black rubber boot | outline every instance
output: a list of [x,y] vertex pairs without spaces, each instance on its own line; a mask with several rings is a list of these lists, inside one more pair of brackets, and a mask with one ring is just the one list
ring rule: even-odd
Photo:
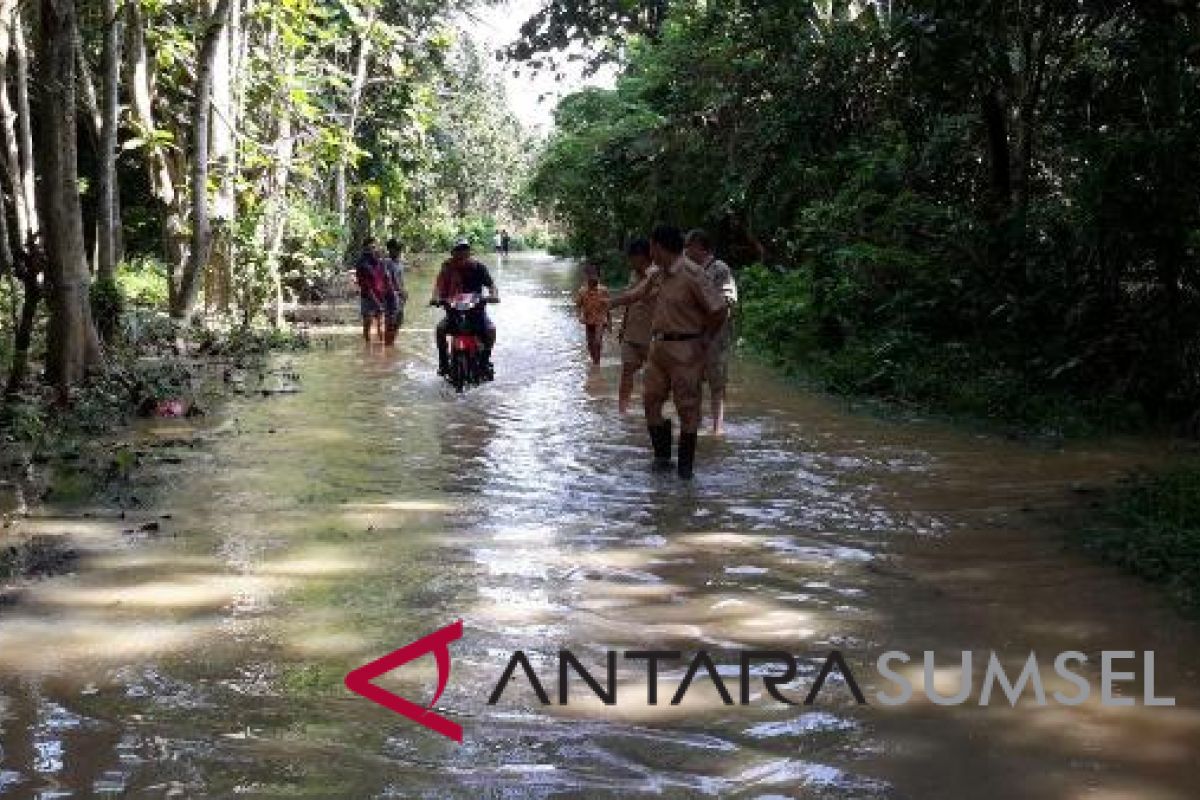
[[697,433],[681,433],[679,442],[678,461],[678,474],[681,479],[690,480],[694,477],[694,463],[698,437]]
[[669,470],[671,465],[672,439],[672,425],[670,420],[666,420],[660,424],[648,426],[650,436],[654,452],[654,469],[661,471]]

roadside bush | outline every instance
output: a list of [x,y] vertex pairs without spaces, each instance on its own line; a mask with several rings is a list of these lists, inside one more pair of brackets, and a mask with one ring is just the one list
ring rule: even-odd
[[1193,614],[1200,615],[1200,464],[1190,463],[1155,476],[1144,478],[1116,493],[1109,503],[1106,524],[1089,528],[1081,534],[1084,547],[1104,560],[1118,565],[1140,576],[1163,586],[1178,604]]
[[131,306],[164,310],[168,308],[167,266],[158,258],[142,256],[120,263],[116,278],[116,286],[123,300]]

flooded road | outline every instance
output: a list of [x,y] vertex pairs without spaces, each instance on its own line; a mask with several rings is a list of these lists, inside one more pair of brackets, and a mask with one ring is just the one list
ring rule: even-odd
[[[316,333],[312,352],[280,359],[301,378],[299,393],[238,400],[200,425],[159,420],[138,431],[160,457],[120,491],[121,506],[49,510],[20,524],[36,532],[71,531],[87,554],[77,574],[36,582],[0,612],[0,796],[18,798],[127,797],[498,798],[588,797],[903,798],[1195,798],[1200,738],[1200,634],[1139,583],[1074,554],[1046,518],[1162,453],[1152,444],[1079,445],[1059,450],[1000,440],[926,422],[894,422],[857,414],[744,362],[735,370],[726,439],[702,438],[694,486],[650,473],[643,423],[616,415],[617,356],[611,344],[599,371],[586,365],[581,331],[568,306],[578,278],[569,264],[519,255],[495,270],[505,300],[497,310],[497,382],[458,398],[434,376],[427,269],[411,278],[414,298],[396,353],[365,349],[352,328]],[[1175,708],[1102,708],[1095,696],[1081,707],[879,705],[875,658],[890,649],[915,655],[931,649],[947,667],[965,650],[1019,664],[1034,650],[1048,667],[1058,652],[1157,651],[1155,692],[1177,698]],[[466,632],[452,647],[452,679],[437,708],[466,729],[458,745],[346,691],[345,672],[460,619]],[[646,704],[646,665],[618,660],[618,703],[606,708],[573,678],[570,704],[542,706],[520,671],[494,707],[486,703],[512,652],[522,650],[556,702],[559,649],[568,649],[602,682],[606,651],[680,650],[686,657],[661,664],[659,706]],[[787,707],[766,696],[756,667],[748,705],[739,705],[738,652],[745,649],[786,651],[800,658],[800,674],[784,693],[802,699],[830,650],[841,651],[871,704],[859,707],[836,671],[812,707]],[[426,703],[437,680],[427,657],[379,682],[399,694]],[[709,651],[736,704],[724,705],[703,668],[680,705],[668,703],[696,651]],[[1123,692],[1141,698],[1139,680]]]

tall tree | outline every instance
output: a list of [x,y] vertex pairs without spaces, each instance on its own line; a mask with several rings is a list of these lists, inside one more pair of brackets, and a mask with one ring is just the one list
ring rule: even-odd
[[41,151],[39,161],[43,177],[40,186],[41,213],[45,221],[44,246],[47,262],[50,316],[47,347],[47,378],[59,389],[62,396],[83,379],[88,369],[101,364],[102,352],[90,310],[89,293],[90,280],[84,238],[77,159],[76,52],[76,10],[74,0],[41,0],[40,33],[38,42],[40,134]]
[[136,129],[162,238],[162,252],[167,268],[168,292],[172,308],[176,307],[179,290],[179,280],[188,260],[189,244],[186,221],[188,210],[185,188],[185,171],[177,135],[159,124],[156,100],[159,83],[155,60],[147,43],[152,22],[140,2],[129,2],[126,48],[126,78],[134,128]]
[[204,18],[197,58],[192,116],[191,189],[191,224],[192,228],[190,258],[182,274],[172,313],[175,317],[188,321],[195,312],[201,278],[208,267],[212,246],[211,200],[209,191],[212,106],[214,75],[217,69],[217,57],[221,40],[229,21],[231,0],[220,0],[214,4],[210,1],[210,11]]
[[120,221],[116,206],[119,193],[117,169],[122,27],[122,9],[120,0],[104,0],[102,5],[104,38],[102,57],[103,95],[101,114],[100,156],[98,190],[99,194],[99,209],[97,227],[98,250],[97,279],[110,283],[115,277],[118,256],[118,233]]

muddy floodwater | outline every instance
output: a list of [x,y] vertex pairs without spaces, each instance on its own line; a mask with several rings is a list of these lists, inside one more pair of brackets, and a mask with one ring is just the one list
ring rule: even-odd
[[[1068,798],[1178,800],[1200,796],[1195,768],[1200,752],[1200,635],[1150,588],[1075,553],[1052,520],[1135,468],[1162,459],[1162,442],[1109,442],[1058,447],[1009,441],[927,421],[882,419],[801,389],[744,360],[735,367],[726,439],[702,438],[694,485],[650,473],[641,415],[616,415],[617,356],[611,343],[599,370],[586,365],[582,334],[569,305],[578,275],[569,263],[515,255],[494,270],[502,289],[496,383],[459,397],[434,376],[428,267],[409,276],[415,299],[395,353],[365,348],[352,327],[315,327],[311,352],[276,358],[278,375],[296,374],[296,392],[237,398],[201,421],[154,421],[137,428],[139,444],[155,455],[125,484],[86,508],[45,506],[17,523],[29,532],[71,533],[83,555],[71,574],[31,582],[0,610],[0,796],[16,798],[123,797],[496,798]],[[964,650],[1017,665],[1035,651],[1052,677],[1053,656],[1066,650],[1088,654],[1092,698],[1079,707],[994,704],[939,707],[918,696],[902,707],[880,706],[875,658],[887,650],[935,651],[949,668]],[[437,708],[466,731],[459,745],[345,690],[345,672],[460,619],[465,635],[452,645],[452,678]],[[740,705],[738,653],[748,649],[791,652],[801,665],[785,695],[802,699],[829,652],[841,651],[870,704],[859,706],[836,670],[811,707],[773,702],[754,667],[748,705]],[[647,705],[645,665],[618,659],[618,702],[606,707],[576,678],[566,707],[558,705],[558,652],[567,648],[602,681],[607,651],[669,650],[685,656],[660,665],[658,706]],[[1122,663],[1139,677],[1118,687],[1135,707],[1103,707],[1098,700],[1100,652],[1156,651],[1155,694],[1176,698],[1175,708],[1144,707],[1141,661]],[[424,658],[379,681],[391,691],[427,703],[437,680],[432,658]],[[486,703],[512,652],[525,651],[554,704],[543,707],[520,671],[495,706]],[[693,653],[708,651],[736,704],[726,706],[703,668],[679,705],[669,704]],[[938,682],[950,694],[954,675],[939,669]]]

